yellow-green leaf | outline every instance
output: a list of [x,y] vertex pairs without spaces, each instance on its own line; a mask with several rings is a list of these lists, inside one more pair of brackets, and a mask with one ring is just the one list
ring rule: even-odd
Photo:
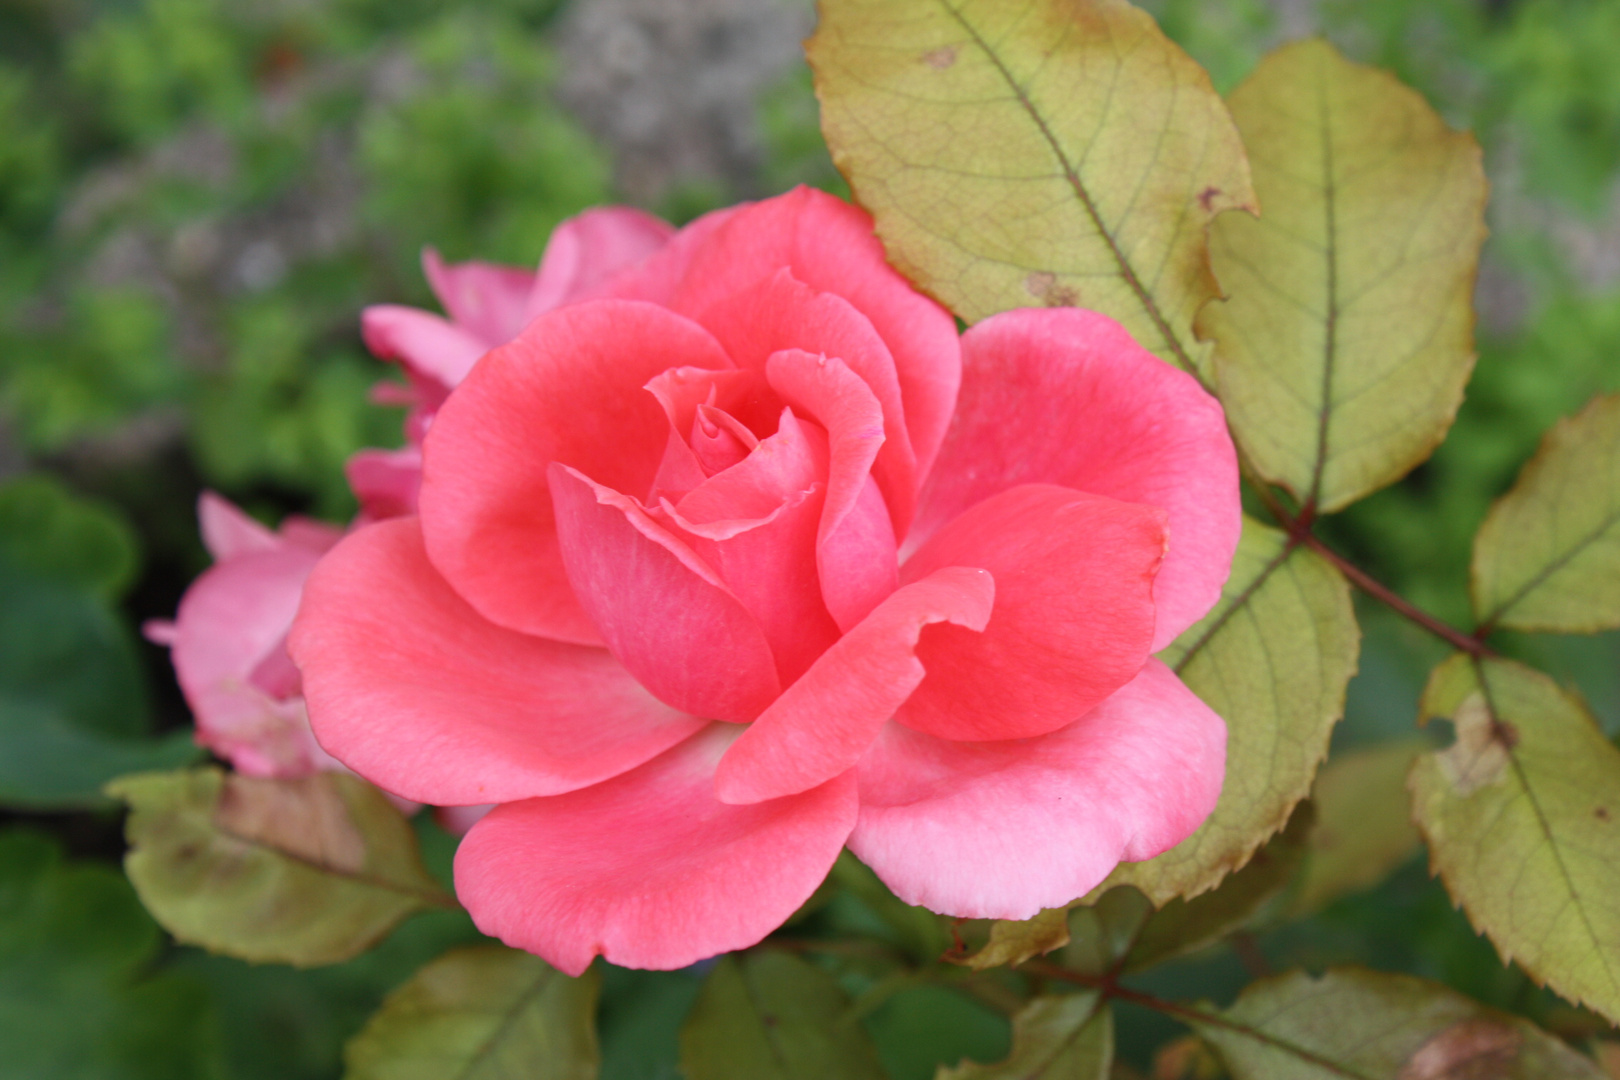
[[1073,905],[1069,914],[1070,942],[1062,956],[1063,966],[1087,975],[1100,976],[1116,973],[1153,912],[1151,901],[1139,890],[1130,886],[1110,888],[1091,903]]
[[1319,773],[1312,796],[1316,820],[1308,841],[1308,853],[1303,878],[1289,906],[1293,915],[1306,915],[1345,895],[1375,886],[1414,854],[1422,842],[1411,821],[1410,800],[1406,792],[1406,779],[1415,758],[1431,745],[1425,739],[1409,738],[1333,756]]
[[1620,394],[1597,398],[1579,413],[1555,424],[1511,491],[1493,506],[1475,540],[1471,581],[1476,611],[1485,625],[1560,632],[1592,632],[1620,627]]
[[1226,720],[1228,731],[1226,777],[1217,807],[1205,824],[1183,843],[1150,861],[1122,865],[1104,885],[1134,884],[1160,906],[1176,896],[1190,897],[1211,889],[1287,823],[1294,807],[1306,796],[1327,748],[1332,728],[1342,714],[1346,687],[1356,667],[1360,639],[1347,584],[1338,571],[1308,548],[1293,546],[1284,534],[1247,518],[1231,576],[1215,609],[1161,655],[1191,688]]
[[1348,62],[1323,40],[1308,40],[1286,46],[1267,57],[1229,99],[1251,159],[1262,215],[1222,215],[1210,231],[1215,271],[1229,299],[1209,305],[1199,316],[1199,332],[1216,340],[1215,371],[1230,425],[1248,460],[1263,478],[1286,487],[1303,503],[1332,512],[1399,478],[1434,451],[1452,422],[1474,362],[1472,291],[1484,229],[1486,186],[1479,147],[1471,135],[1451,131],[1420,96],[1388,73]]
[[1251,984],[1230,1009],[1187,1021],[1217,1050],[1235,1080],[1512,1080],[1602,1080],[1595,1064],[1526,1020],[1491,1009],[1441,985],[1416,978],[1351,968],[1330,970],[1318,979],[1297,971]]
[[781,951],[766,950],[722,958],[711,972],[680,1034],[680,1067],[687,1080],[821,1080],[835,1076],[843,1080],[883,1080],[885,1073],[876,1052],[850,1008],[850,1002],[831,975],[815,966]]
[[1069,908],[1044,909],[1028,920],[997,920],[991,923],[988,940],[982,948],[964,958],[946,957],[977,971],[1004,965],[1013,966],[1067,945],[1070,941]]
[[346,1080],[581,1080],[593,1080],[600,1065],[594,1014],[601,976],[594,967],[578,979],[567,977],[532,955],[493,944],[453,949],[424,967],[393,993],[345,1048]]
[[377,788],[349,776],[326,772],[291,781],[246,777],[209,767],[176,772],[136,774],[108,784],[108,793],[133,807],[125,829],[131,848],[124,862],[128,875],[151,914],[179,940],[247,960],[313,966],[349,959],[374,944],[405,916],[423,908],[456,906],[423,867],[412,827]]
[[1567,998],[1620,1023],[1620,750],[1607,740],[1583,704],[1545,675],[1508,660],[1473,661],[1459,654],[1437,669],[1424,696],[1423,713],[1451,717],[1457,733],[1454,745],[1420,759],[1411,776],[1414,816],[1430,847],[1431,864],[1478,929],[1487,934],[1502,955]]
[[861,204],[872,212],[890,258],[901,271],[969,322],[1018,306],[1080,306],[1114,316],[1147,348],[1190,370],[1203,350],[1191,335],[1193,318],[1218,289],[1209,267],[1206,225],[1221,210],[1254,206],[1241,140],[1205,72],[1161,32],[1150,16],[1122,0],[821,0],[821,22],[809,47],[828,145]]
[[935,1080],[1108,1080],[1115,1050],[1111,1012],[1094,990],[1078,994],[1036,997],[1013,1018],[1013,1050],[1005,1061],[991,1064],[964,1062],[955,1067],[939,1067]]

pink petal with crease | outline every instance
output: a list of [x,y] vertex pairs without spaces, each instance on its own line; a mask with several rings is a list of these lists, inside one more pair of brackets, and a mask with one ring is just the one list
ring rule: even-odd
[[1225,759],[1225,724],[1156,659],[1130,683],[1081,719],[1054,733],[1032,739],[986,743],[949,742],[892,724],[859,766],[861,814],[849,846],[903,900],[943,914],[969,918],[1024,919],[1084,896],[1121,862],[1152,858],[1188,837],[1212,811],[1220,791]]
[[748,806],[727,806],[713,796],[714,765],[736,735],[736,728],[718,724],[630,774],[571,794],[499,806],[470,830],[456,854],[456,891],[481,931],[541,957],[569,975],[579,975],[598,954],[617,965],[659,970],[682,968],[707,957],[757,944],[802,905],[825,878],[855,821],[857,808],[853,773],[799,795]]

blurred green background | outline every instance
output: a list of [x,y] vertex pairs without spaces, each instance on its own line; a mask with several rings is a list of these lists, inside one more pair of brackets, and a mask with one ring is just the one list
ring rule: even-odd
[[[476,936],[463,916],[418,916],[364,959],[316,972],[246,965],[168,943],[120,875],[120,814],[96,792],[111,775],[196,759],[166,653],[136,638],[143,619],[171,616],[184,587],[206,564],[192,509],[202,487],[217,489],[269,522],[295,510],[342,522],[354,511],[340,467],[356,448],[399,444],[400,413],[368,403],[368,387],[390,373],[362,349],[358,310],[379,301],[432,305],[418,266],[420,248],[533,266],[556,222],[596,202],[629,201],[682,221],[713,206],[806,182],[844,191],[826,156],[798,43],[813,22],[808,3],[767,0],[0,0],[0,1078],[337,1078],[342,1045],[390,988],[449,944]],[[1484,143],[1493,185],[1492,235],[1478,289],[1480,364],[1451,438],[1427,465],[1325,527],[1334,544],[1424,608],[1464,623],[1469,537],[1549,424],[1620,381],[1620,9],[1612,0],[1162,0],[1147,5],[1226,90],[1273,44],[1322,31],[1353,57],[1391,67]],[[1415,859],[1377,890],[1261,935],[1255,943],[1271,967],[1351,962],[1422,974],[1572,1033],[1587,1021],[1499,962]],[[930,1077],[936,1062],[1005,1052],[1005,1019],[943,988],[904,990],[865,1019],[897,1080]],[[1362,604],[1366,647],[1336,746],[1362,745],[1410,733],[1420,681],[1443,650],[1381,610]],[[609,972],[602,1015],[608,1078],[674,1076],[674,1032],[698,985],[695,975]],[[1510,639],[1505,647],[1584,691],[1611,735],[1620,729],[1620,637]],[[1245,978],[1235,955],[1220,950],[1152,973],[1144,985],[1165,995],[1229,997]],[[1124,1054],[1142,1067],[1172,1028],[1124,1013]],[[424,821],[423,839],[438,871],[446,873],[453,842]]]

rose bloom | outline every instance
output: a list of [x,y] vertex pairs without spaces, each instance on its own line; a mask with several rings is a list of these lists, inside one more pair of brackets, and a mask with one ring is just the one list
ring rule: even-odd
[[1236,460],[1219,405],[1188,376],[1158,361],[1105,316],[1074,309],[1008,311],[958,336],[953,318],[887,266],[867,214],[805,189],[701,218],[631,265],[603,275],[479,360],[439,405],[425,434],[419,512],[358,528],[324,557],[309,579],[290,641],[320,745],[383,789],[436,805],[500,804],[469,831],[456,854],[456,890],[482,930],[576,975],[598,954],[627,967],[672,968],[760,941],[810,896],[846,844],[903,899],[949,915],[1019,919],[1086,894],[1121,861],[1149,858],[1185,838],[1213,809],[1224,770],[1225,725],[1152,656],[1211,608],[1227,576],[1240,529]]

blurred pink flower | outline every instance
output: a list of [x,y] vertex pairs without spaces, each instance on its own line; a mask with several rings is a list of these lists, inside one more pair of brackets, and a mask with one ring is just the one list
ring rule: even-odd
[[1152,655],[1208,611],[1226,579],[1240,529],[1236,460],[1218,402],[1103,316],[1075,309],[1008,311],[958,336],[953,318],[891,270],[862,210],[805,189],[699,219],[644,258],[530,322],[512,342],[453,372],[460,386],[434,406],[419,513],[357,529],[323,559],[310,580],[291,639],[321,743],[363,777],[437,805],[500,804],[469,831],[456,857],[457,890],[482,930],[578,974],[596,954],[626,965],[668,969],[759,941],[811,895],[846,842],[902,899],[957,916],[1022,919],[1085,894],[1123,860],[1147,859],[1185,838],[1210,813],[1222,783],[1224,724]]

